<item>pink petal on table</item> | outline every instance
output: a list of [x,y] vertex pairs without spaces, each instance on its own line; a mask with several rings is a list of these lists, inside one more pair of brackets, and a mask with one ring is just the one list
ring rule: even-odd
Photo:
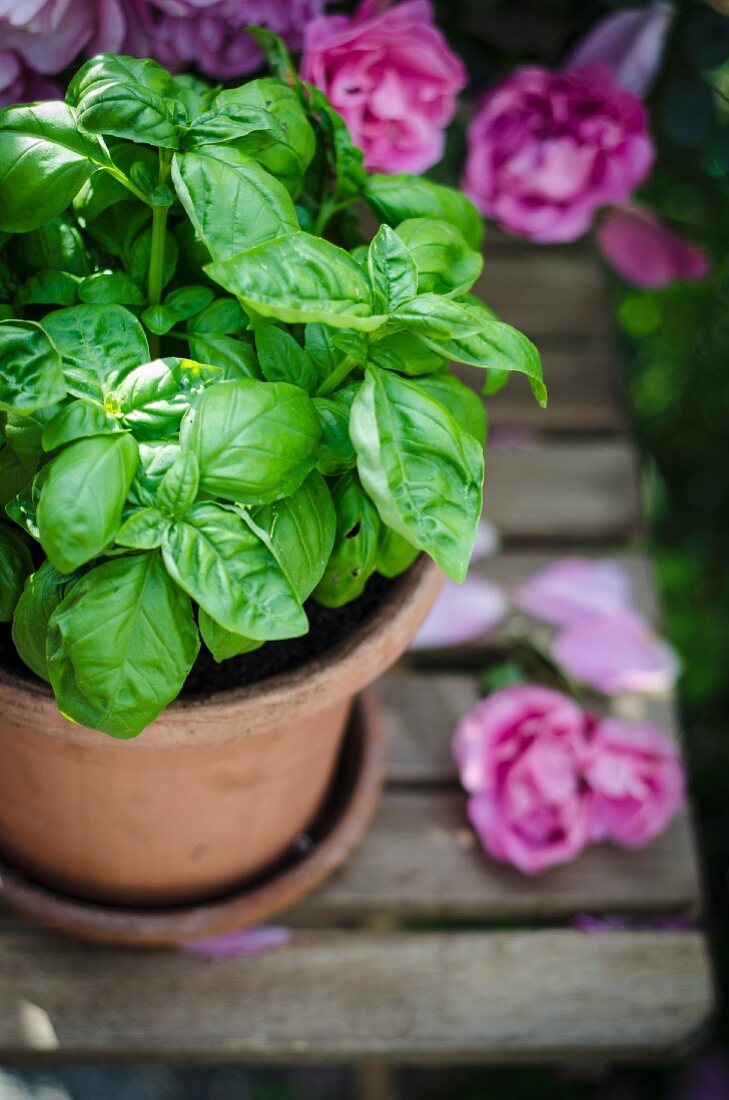
[[410,646],[411,651],[442,648],[464,644],[488,632],[501,622],[507,614],[508,604],[505,595],[498,586],[487,580],[477,577],[468,577],[461,585],[447,579],[431,611]]
[[289,928],[277,926],[259,926],[238,929],[215,936],[192,940],[180,945],[181,949],[188,953],[210,958],[230,958],[254,956],[286,945],[292,939]]
[[623,89],[638,97],[642,97],[659,69],[663,55],[667,33],[672,16],[671,4],[656,2],[646,7],[617,11],[600,20],[577,45],[568,59],[568,68],[575,68],[591,62],[601,62],[607,66]]
[[675,653],[668,644],[653,633],[648,622],[635,612],[623,611],[605,615],[596,615],[569,623],[552,640],[552,655],[561,667],[571,676],[605,694],[612,695],[626,692],[659,693],[670,689],[675,682],[678,672],[678,662]]
[[646,209],[632,207],[616,209],[609,212],[597,230],[597,240],[604,257],[620,276],[633,285],[648,289],[658,289],[678,280],[700,280],[708,274],[710,265],[706,255],[694,245],[682,239]]
[[623,610],[630,605],[630,580],[621,566],[611,560],[570,557],[552,562],[532,575],[519,586],[515,595],[515,602],[520,609],[537,618],[558,626],[589,616]]

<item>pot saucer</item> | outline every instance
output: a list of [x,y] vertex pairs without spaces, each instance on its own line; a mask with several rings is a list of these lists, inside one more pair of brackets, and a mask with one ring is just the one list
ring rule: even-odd
[[384,755],[382,726],[376,697],[370,689],[356,698],[344,739],[342,751],[329,792],[312,826],[274,866],[225,894],[189,905],[132,908],[81,901],[40,884],[0,861],[0,899],[22,914],[71,934],[92,940],[139,946],[172,945],[260,923],[288,907],[321,884],[345,860],[364,833],[374,813],[384,776]]

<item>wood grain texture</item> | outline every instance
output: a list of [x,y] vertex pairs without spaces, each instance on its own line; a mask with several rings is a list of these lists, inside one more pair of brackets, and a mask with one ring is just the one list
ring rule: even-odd
[[288,947],[256,958],[212,962],[169,952],[126,952],[76,945],[48,933],[20,927],[3,932],[0,947],[0,1061],[167,1060],[343,1060],[364,1056],[420,1061],[507,1061],[582,1058],[636,1059],[670,1054],[693,1039],[711,1013],[711,985],[704,938],[700,934],[636,932],[589,935],[565,931],[493,933],[365,933],[297,931]]
[[549,439],[541,447],[534,443],[512,447],[492,448],[486,457],[485,513],[496,525],[505,541],[550,543],[626,541],[641,532],[640,503],[635,455],[629,444],[621,439],[586,441],[576,439],[564,442]]
[[386,792],[372,828],[351,858],[321,889],[306,899],[293,915],[297,921],[357,922],[368,914],[385,915],[399,922],[416,919],[538,922],[568,919],[578,914],[696,914],[700,903],[700,890],[688,815],[683,811],[665,833],[644,850],[632,852],[607,844],[590,847],[575,862],[531,878],[486,857],[467,820],[464,795],[459,789],[429,790],[390,789]]

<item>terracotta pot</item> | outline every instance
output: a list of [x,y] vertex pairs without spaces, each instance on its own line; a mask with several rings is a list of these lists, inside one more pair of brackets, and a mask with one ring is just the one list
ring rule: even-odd
[[76,897],[119,905],[163,905],[202,900],[232,888],[281,857],[314,818],[333,776],[353,696],[394,662],[406,648],[438,592],[443,576],[423,555],[392,587],[385,602],[343,642],[300,668],[247,687],[220,692],[208,698],[175,702],[134,741],[118,741],[63,719],[46,685],[13,677],[0,669],[0,855],[41,882]]

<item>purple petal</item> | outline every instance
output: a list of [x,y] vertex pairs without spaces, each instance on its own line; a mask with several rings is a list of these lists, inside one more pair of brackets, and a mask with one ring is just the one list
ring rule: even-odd
[[697,247],[679,237],[647,210],[636,208],[621,208],[609,212],[597,231],[597,240],[605,259],[626,281],[643,288],[656,289],[667,285],[676,280],[695,280],[704,278],[710,269],[708,259]]
[[491,582],[478,577],[468,577],[461,585],[447,579],[430,613],[410,646],[411,650],[422,650],[460,645],[475,639],[491,630],[503,620],[508,610],[507,600],[500,588]]
[[598,22],[577,45],[568,60],[568,67],[573,68],[595,61],[604,63],[611,71],[617,82],[627,91],[639,97],[643,96],[660,66],[672,13],[670,4],[658,2],[641,9],[627,9],[610,14]]
[[552,655],[569,675],[605,694],[611,695],[627,692],[656,693],[667,691],[674,685],[678,672],[677,658],[670,646],[653,634],[649,625],[640,615],[631,611],[622,612],[579,619],[565,626],[552,641]]
[[539,570],[520,585],[515,594],[515,602],[522,611],[554,625],[560,626],[584,617],[627,609],[630,601],[630,581],[624,570],[613,561],[571,557],[553,562]]
[[288,928],[279,926],[260,926],[238,929],[215,936],[192,940],[180,945],[182,950],[188,953],[211,958],[230,958],[254,956],[286,945],[291,940],[291,933]]

